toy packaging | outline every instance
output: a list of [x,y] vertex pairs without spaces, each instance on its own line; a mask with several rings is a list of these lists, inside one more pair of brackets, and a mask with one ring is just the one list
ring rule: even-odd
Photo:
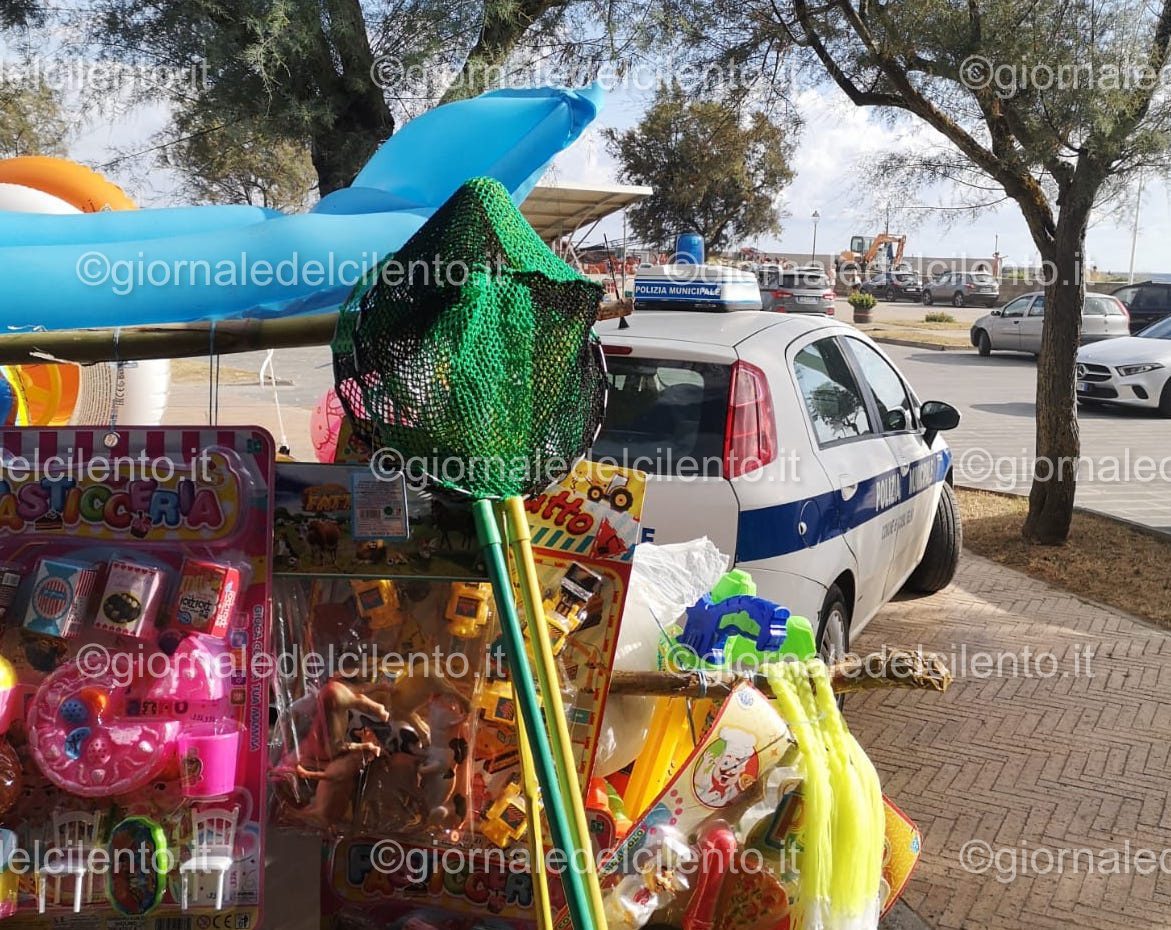
[[[527,856],[527,819],[516,724],[518,712],[501,650],[494,603],[467,514],[453,501],[430,498],[397,485],[350,494],[361,468],[280,464],[277,477],[276,531],[286,548],[277,563],[275,634],[279,674],[274,699],[278,712],[270,750],[275,822],[318,832],[328,838],[323,880],[323,921],[340,926],[352,918],[388,923],[427,913],[436,927],[469,928],[490,914],[502,927],[534,921],[532,877],[515,863]],[[572,746],[584,786],[594,752],[641,509],[643,475],[582,462],[562,484],[526,502],[543,598],[566,700]],[[405,499],[404,534],[372,539],[357,538],[363,510],[399,509]],[[454,874],[440,864],[446,849],[461,852],[466,868]],[[389,849],[403,850],[397,863],[386,859]]]
[[257,926],[262,902],[268,670],[259,660],[268,651],[273,447],[269,434],[256,429],[113,428],[109,430],[7,430],[0,435],[0,735],[0,914],[9,926],[50,927],[68,919],[88,928],[119,928],[172,920],[167,926]]

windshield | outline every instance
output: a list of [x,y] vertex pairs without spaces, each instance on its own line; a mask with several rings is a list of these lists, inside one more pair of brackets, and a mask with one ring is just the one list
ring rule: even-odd
[[1167,317],[1153,324],[1136,335],[1145,338],[1166,339],[1171,340],[1171,317]]
[[970,276],[974,284],[994,284],[995,280],[990,274],[981,274],[977,273]]

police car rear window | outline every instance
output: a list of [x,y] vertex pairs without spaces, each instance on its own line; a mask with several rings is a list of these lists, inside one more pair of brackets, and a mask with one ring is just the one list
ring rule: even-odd
[[605,422],[590,455],[591,459],[637,468],[653,475],[692,477],[719,477],[722,472],[722,457],[731,367],[724,364],[614,356],[607,356],[609,392]]

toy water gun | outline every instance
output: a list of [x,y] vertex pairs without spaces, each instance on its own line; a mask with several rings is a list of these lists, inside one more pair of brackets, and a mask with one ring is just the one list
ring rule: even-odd
[[676,639],[696,656],[699,662],[718,667],[746,659],[756,659],[755,668],[784,654],[806,659],[816,654],[812,626],[805,618],[793,617],[788,609],[755,595],[755,585],[747,572],[735,570],[725,575],[711,592],[687,609],[685,627]]
[[[676,643],[684,647],[673,649],[670,658],[675,669],[692,668],[747,667],[756,670],[786,654],[805,659],[816,655],[814,631],[809,621],[772,602],[755,596],[756,586],[750,575],[741,569],[726,573],[707,594],[686,611],[686,624]],[[685,763],[693,748],[692,730],[702,731],[713,702],[698,700],[690,714],[685,698],[660,698],[657,703],[646,741],[647,751],[636,760],[623,800],[632,818],[641,816],[676,770]]]

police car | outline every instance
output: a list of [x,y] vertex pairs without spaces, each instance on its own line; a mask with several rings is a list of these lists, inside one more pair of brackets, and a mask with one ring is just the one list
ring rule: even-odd
[[952,456],[940,433],[957,425],[960,414],[945,402],[920,400],[888,358],[860,331],[826,317],[746,311],[704,313],[673,310],[638,310],[625,321],[609,320],[597,326],[609,369],[610,392],[605,422],[591,457],[641,469],[650,475],[642,522],[642,540],[667,543],[707,536],[754,577],[760,594],[818,622],[823,652],[848,651],[850,638],[903,587],[926,593],[944,588],[954,575],[961,547],[960,520],[952,487]]

